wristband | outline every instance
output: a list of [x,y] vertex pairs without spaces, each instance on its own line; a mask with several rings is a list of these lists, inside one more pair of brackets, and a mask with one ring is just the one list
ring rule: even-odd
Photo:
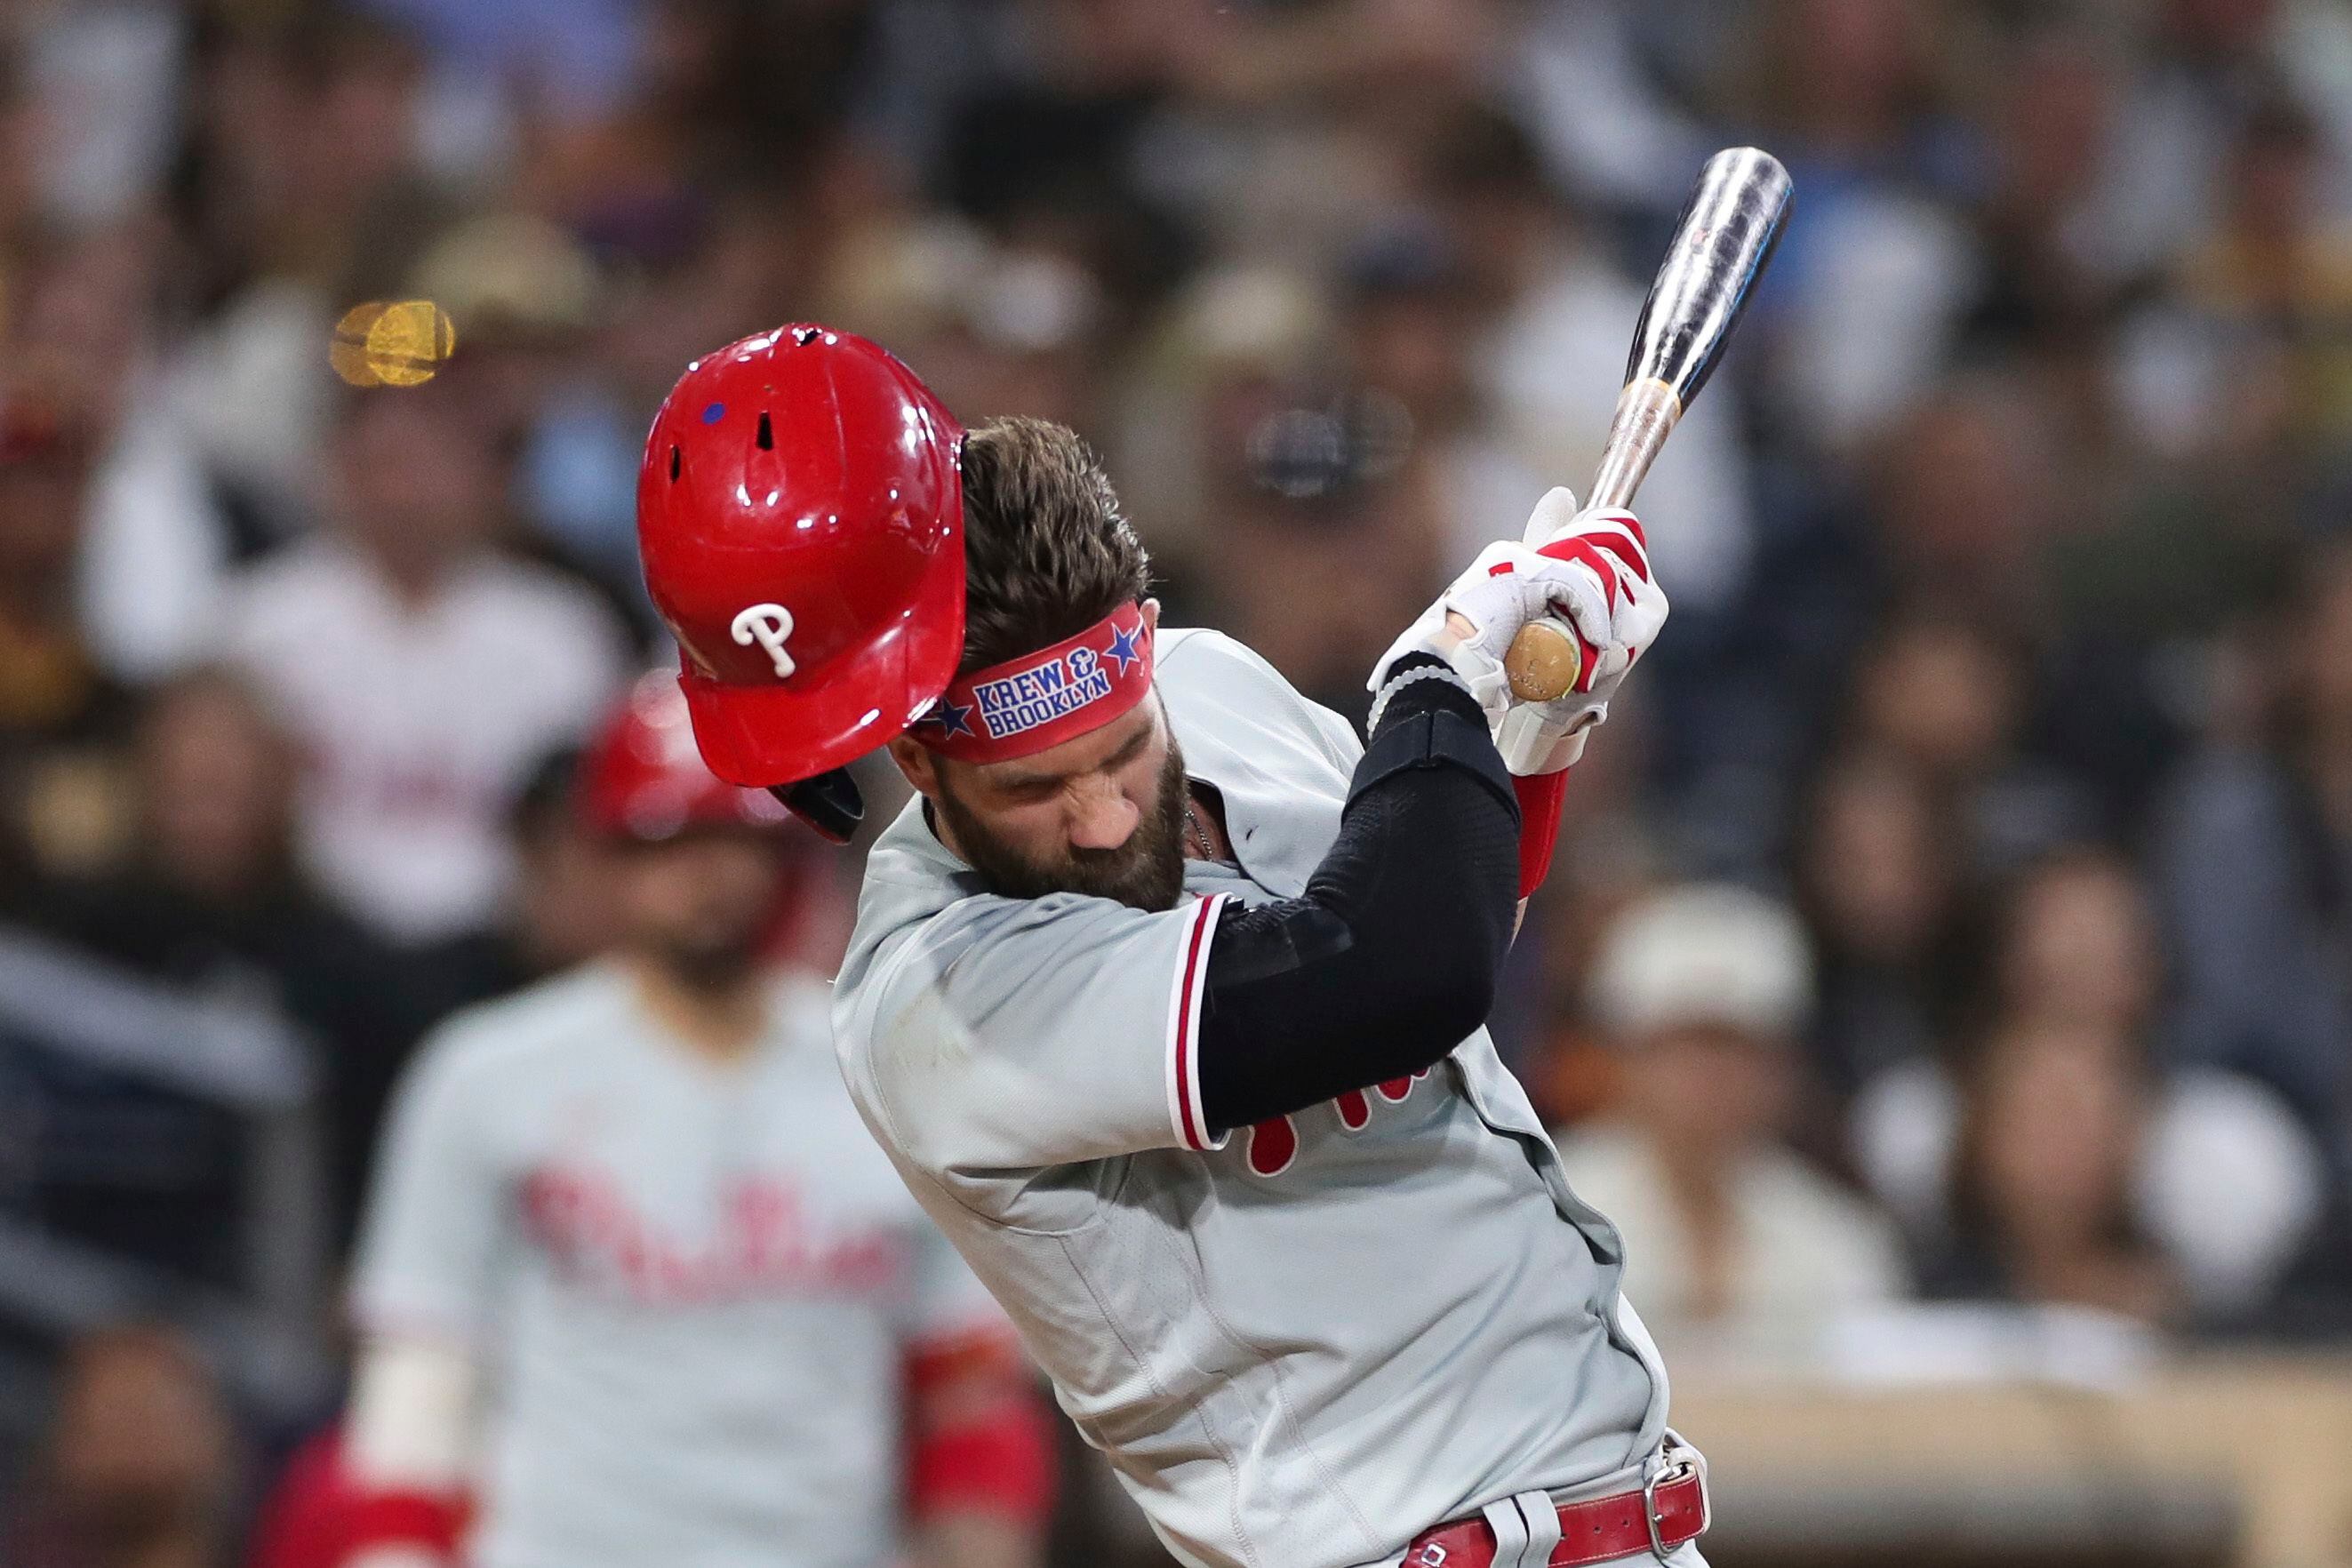
[[1367,719],[1366,731],[1368,735],[1377,731],[1391,700],[1405,687],[1421,680],[1443,680],[1475,699],[1467,682],[1449,665],[1433,661],[1426,663],[1416,663],[1384,682],[1378,690]]

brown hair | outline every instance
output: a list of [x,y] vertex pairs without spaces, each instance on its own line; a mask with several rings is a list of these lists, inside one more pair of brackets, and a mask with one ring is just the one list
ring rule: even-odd
[[1076,433],[1063,426],[1034,418],[1007,418],[971,433],[962,449],[961,480],[966,528],[967,620],[960,672],[966,673],[1053,645],[1078,633],[1121,604],[1144,598],[1150,588],[1150,561],[1096,455]]

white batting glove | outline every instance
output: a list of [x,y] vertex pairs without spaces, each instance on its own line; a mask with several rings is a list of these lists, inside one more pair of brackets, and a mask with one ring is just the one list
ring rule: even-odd
[[1503,656],[1526,623],[1553,613],[1575,620],[1580,599],[1598,601],[1599,581],[1586,563],[1548,557],[1528,544],[1500,541],[1489,546],[1391,647],[1378,662],[1367,688],[1378,694],[1388,685],[1390,671],[1402,658],[1420,652],[1435,656],[1452,668],[1486,715],[1490,728],[1500,725],[1512,702]]
[[1668,614],[1669,605],[1651,569],[1642,526],[1631,512],[1615,509],[1578,509],[1572,492],[1556,488],[1539,501],[1527,526],[1527,541],[1566,573],[1572,584],[1562,616],[1577,634],[1582,661],[1576,689],[1549,703],[1514,703],[1495,726],[1496,742],[1507,768],[1516,776],[1532,776],[1561,771],[1580,758],[1589,732],[1606,719],[1609,700],[1638,658],[1652,646]]

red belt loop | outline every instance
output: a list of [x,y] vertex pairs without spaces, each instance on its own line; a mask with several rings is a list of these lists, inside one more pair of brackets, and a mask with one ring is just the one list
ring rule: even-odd
[[[1704,1462],[1695,1449],[1676,1446],[1640,1489],[1581,1502],[1557,1505],[1561,1530],[1559,1543],[1547,1560],[1547,1568],[1577,1568],[1648,1553],[1662,1563],[1673,1551],[1702,1535],[1712,1521]],[[1483,1518],[1443,1524],[1413,1541],[1401,1568],[1492,1568],[1497,1548],[1494,1532]]]

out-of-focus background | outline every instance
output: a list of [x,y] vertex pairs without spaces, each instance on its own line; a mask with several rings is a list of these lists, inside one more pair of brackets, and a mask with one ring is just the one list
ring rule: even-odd
[[[597,951],[599,869],[561,806],[562,751],[664,647],[641,596],[631,528],[639,437],[690,355],[793,318],[877,335],[971,422],[1017,412],[1070,422],[1100,447],[1156,560],[1171,619],[1226,628],[1351,716],[1371,658],[1481,542],[1515,531],[1548,484],[1588,479],[1647,275],[1695,170],[1719,145],[1755,141],[1795,174],[1793,219],[1740,337],[1641,497],[1674,621],[1575,777],[1564,852],[1524,931],[1497,1039],[1559,1130],[1574,1181],[1630,1233],[1633,1290],[1675,1366],[1677,1421],[1717,1462],[1717,1563],[2352,1563],[2352,7],[2320,0],[15,0],[0,25],[0,1510],[6,1560],[58,1568],[232,1563],[275,1465],[338,1397],[337,1280],[388,1085],[434,1021]],[[1082,1464],[1057,1538],[1061,1562],[1153,1561]],[[841,855],[815,942],[837,941],[857,861]],[[44,1550],[53,1515],[146,1522]]]

